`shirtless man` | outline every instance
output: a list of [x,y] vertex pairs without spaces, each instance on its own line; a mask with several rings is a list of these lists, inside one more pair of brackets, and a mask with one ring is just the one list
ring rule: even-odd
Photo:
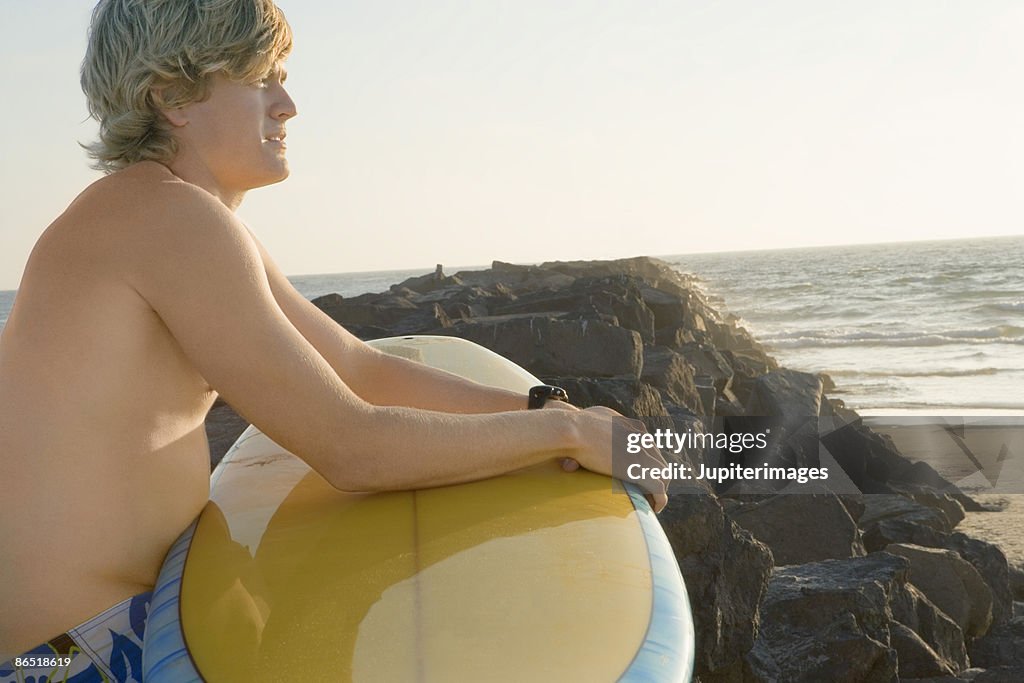
[[[613,410],[581,410],[549,401],[552,409],[526,411],[526,396],[478,385],[374,350],[350,335],[297,292],[234,213],[246,192],[287,178],[285,127],[297,110],[285,89],[283,61],[291,48],[291,30],[271,0],[102,2],[95,9],[82,80],[91,111],[101,124],[100,141],[90,150],[107,175],[87,188],[43,234],[30,257],[13,310],[0,339],[0,465],[4,494],[0,533],[0,663],[112,607],[137,609],[131,598],[152,589],[167,548],[201,511],[209,495],[209,454],[202,421],[218,393],[274,440],[303,458],[333,486],[353,492],[437,486],[480,479],[559,457],[567,471],[579,466],[610,475]],[[658,510],[667,502],[661,489],[652,498]],[[660,454],[650,451],[647,464],[659,466]],[[463,448],[448,447],[454,432]]]

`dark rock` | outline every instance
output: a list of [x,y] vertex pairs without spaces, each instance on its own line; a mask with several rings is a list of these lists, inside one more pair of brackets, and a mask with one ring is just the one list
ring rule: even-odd
[[781,494],[756,503],[741,503],[727,511],[730,519],[751,533],[754,538],[768,546],[772,551],[776,565],[799,564],[829,559],[841,559],[866,555],[858,528],[843,505],[834,494],[806,495]]
[[911,522],[926,527],[943,534],[949,533],[952,529],[946,516],[938,509],[927,507],[913,500],[897,494],[867,495],[863,497],[865,510],[860,519],[861,528],[867,530],[874,524],[883,520],[899,519],[906,522]]
[[931,492],[925,493],[917,492],[912,494],[913,500],[922,505],[941,511],[946,518],[948,523],[949,529],[955,528],[965,517],[965,512],[962,505],[955,498],[948,494]]
[[891,643],[889,602],[906,584],[909,566],[906,560],[886,553],[875,553],[866,557],[827,561],[775,568],[761,610],[762,626],[749,661],[758,680],[775,680],[790,683],[829,681],[896,681],[897,653]]
[[533,271],[537,266],[514,264],[497,260],[492,260],[491,270],[501,273],[506,273],[511,272],[516,273]]
[[891,544],[886,551],[906,558],[910,563],[910,581],[940,609],[960,627],[966,637],[972,638],[980,636],[988,631],[992,620],[992,599],[990,590],[978,571],[955,552],[907,544]]
[[432,291],[442,287],[458,286],[463,284],[459,278],[455,277],[448,277],[444,275],[442,265],[438,264],[434,272],[421,276],[410,278],[396,285],[391,285],[391,291],[395,291],[403,289],[408,289],[420,293],[424,293]]
[[669,328],[660,328],[655,330],[655,345],[667,347],[675,349],[680,349],[687,344],[697,343],[692,330],[682,327],[671,327]]
[[223,456],[249,424],[247,420],[238,415],[230,405],[218,398],[209,411],[205,419],[205,429],[209,445],[211,469],[219,463]]
[[722,350],[723,354],[741,353],[749,356],[752,361],[759,363],[763,361],[767,364],[767,356],[745,329],[727,323],[719,325],[713,325],[710,334],[710,341],[717,347]]
[[510,288],[517,293],[548,289],[555,290],[570,287],[576,278],[536,266],[521,266],[496,262],[497,266],[489,270],[479,271],[460,271],[454,275],[466,285],[475,286],[491,289],[500,284]]
[[565,388],[572,403],[579,407],[603,406],[611,408],[630,418],[668,416],[669,414],[657,390],[645,383],[634,379],[609,379],[599,380],[571,377],[543,377],[544,382]]
[[971,680],[974,683],[1021,683],[1024,679],[1024,666],[1001,666],[990,668],[981,672]]
[[493,310],[500,315],[526,313],[572,312],[577,315],[589,313],[607,316],[620,326],[638,332],[645,343],[654,343],[654,316],[641,299],[637,281],[628,275],[600,278],[577,278],[570,287],[555,291],[551,290],[536,291],[520,297],[514,302]]
[[708,336],[708,325],[705,321],[705,317],[699,313],[692,310],[687,310],[686,314],[683,318],[683,326],[706,337]]
[[943,547],[946,538],[946,534],[929,526],[898,517],[889,519],[882,519],[867,525],[860,523],[863,533],[863,541],[868,552],[882,551],[892,543],[906,543],[930,547]]
[[1005,623],[995,627],[986,635],[971,642],[968,648],[972,664],[979,667],[986,668],[1001,666],[1012,666],[1024,668],[1024,617],[1015,617]]
[[758,378],[754,385],[750,401],[747,406],[747,414],[776,416],[788,420],[802,420],[819,415],[823,396],[822,382],[820,376],[791,370],[778,370],[766,374]]
[[695,411],[700,415],[710,418],[715,417],[716,413],[717,394],[711,377],[706,375],[694,375],[694,385],[698,396],[700,400],[700,410]]
[[743,407],[729,389],[725,389],[715,400],[714,415],[727,416],[742,416],[748,414]]
[[335,321],[344,326],[363,326],[386,327],[393,336],[415,333],[442,327],[450,327],[452,323],[440,305],[435,303],[420,308],[407,298],[398,296],[381,296],[372,302],[365,301],[344,300],[334,294],[312,300],[316,305]]
[[[322,310],[333,307],[338,306],[347,301],[343,296],[335,293],[331,293],[312,299],[311,302]],[[375,297],[380,295],[374,295]]]
[[693,370],[683,356],[665,347],[645,347],[641,380],[663,391],[671,402],[684,406],[696,414],[701,414],[704,406],[694,382]]
[[696,626],[696,672],[701,681],[735,680],[733,672],[743,668],[744,653],[751,649],[759,625],[758,606],[764,593],[771,569],[771,555],[769,550],[727,519],[716,499],[709,495],[684,494],[673,496],[660,516],[660,521],[671,543],[687,587]]
[[483,315],[489,314],[491,307],[506,305],[515,298],[478,287],[457,286],[453,287],[448,286],[436,289],[426,293],[407,297],[418,306],[434,303],[445,305],[457,303],[463,303],[489,311]]
[[682,345],[678,350],[694,370],[695,375],[703,375],[709,377],[718,393],[723,392],[730,387],[733,376],[733,371],[723,356],[712,345],[691,343]]
[[720,352],[734,371],[734,385],[742,385],[744,395],[739,398],[746,404],[750,399],[754,384],[754,380],[771,372],[778,370],[778,365],[774,360],[762,352],[733,350],[725,349]]
[[863,500],[863,496],[857,495],[839,495],[839,499],[845,507],[848,513],[853,520],[858,523],[865,511],[865,505]]
[[335,294],[331,294],[313,299],[312,303],[337,322],[343,324],[390,326],[408,316],[418,313],[419,309],[408,298],[399,296],[377,295],[371,298],[363,295],[358,298],[346,299]]
[[954,672],[951,668],[943,663],[940,656],[912,630],[899,622],[893,622],[890,626],[890,643],[897,653],[898,657],[898,669],[901,680],[908,677],[915,678],[942,676],[952,676]]
[[640,376],[643,362],[641,338],[636,332],[596,321],[509,316],[480,318],[460,322],[433,333],[460,337],[480,344],[521,365],[535,375],[547,375],[589,377]]
[[[963,633],[959,626],[936,606],[911,583],[907,583],[902,590],[894,594],[890,607],[894,620],[911,629],[936,654],[939,664],[953,672],[961,671],[967,666],[968,662]],[[900,662],[900,672],[903,677],[902,656]]]
[[496,306],[492,309],[492,315],[512,315],[528,313],[541,315],[546,314],[566,313],[581,310],[587,308],[589,303],[585,297],[566,288],[559,290],[548,290],[532,291],[503,304]]
[[640,291],[642,299],[647,308],[653,312],[655,328],[674,328],[699,329],[692,321],[687,319],[687,309],[686,300],[672,294],[650,287],[643,287]]
[[691,290],[683,285],[687,277],[681,275],[668,264],[663,261],[647,257],[635,257],[606,261],[592,261],[546,262],[541,264],[540,269],[547,271],[560,273],[573,278],[582,277],[602,277],[620,275],[630,275],[644,279],[654,288],[682,297],[690,295]]
[[469,304],[460,302],[456,302],[444,306],[444,310],[449,319],[453,321],[458,320],[467,320],[474,317],[480,317],[488,313],[486,308],[475,308]]
[[363,341],[366,341],[394,336],[390,330],[375,326],[354,325],[350,324],[344,326],[346,330]]
[[817,418],[822,399],[821,380],[816,375],[788,370],[779,370],[764,375],[752,381],[748,402],[742,414],[773,416],[773,425],[762,455],[765,461],[774,466],[819,467],[819,426]]
[[924,462],[913,462],[902,456],[889,437],[875,433],[864,425],[858,417],[852,423],[844,418],[832,418],[836,424],[832,430],[822,432],[821,441],[855,485],[865,493],[884,493],[899,492],[908,494],[916,492],[958,494],[956,487],[941,477],[931,466]]
[[391,326],[391,330],[396,336],[419,333],[439,327],[444,328],[450,327],[452,323],[442,307],[436,303],[426,308],[421,308],[419,314],[409,316]]
[[959,502],[965,511],[966,512],[985,512],[989,510],[969,496],[960,492],[952,492],[952,497]]
[[1024,600],[1024,568],[1017,564],[1013,564],[1008,566],[1010,587],[1013,598],[1017,600]]
[[860,419],[856,412],[849,409],[845,406],[845,402],[840,399],[830,398],[822,404],[821,415],[834,418],[833,422],[844,424],[850,424],[855,422]]
[[956,552],[976,569],[990,589],[992,596],[992,622],[994,626],[1005,623],[1013,617],[1013,597],[1010,589],[1009,568],[1005,555],[996,545],[959,533],[953,533],[945,539],[943,547]]
[[640,290],[640,283],[634,276],[617,276],[598,279],[579,278],[572,286],[572,290],[588,296],[588,303],[599,311],[616,317],[620,326],[638,332],[645,343],[654,344],[655,317],[642,298]]
[[763,351],[756,349],[725,349],[722,353],[728,361],[734,372],[753,377],[759,377],[778,370],[778,362],[772,357]]

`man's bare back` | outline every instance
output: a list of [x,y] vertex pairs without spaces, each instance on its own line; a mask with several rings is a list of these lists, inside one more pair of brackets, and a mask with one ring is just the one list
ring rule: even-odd
[[148,245],[140,239],[138,226],[160,219],[150,214],[165,203],[158,198],[167,183],[181,183],[159,164],[141,164],[92,184],[48,229],[32,254],[13,310],[0,342],[0,469],[4,474],[4,513],[0,518],[0,549],[18,562],[5,562],[0,588],[0,657],[26,649],[128,597],[152,587],[167,548],[204,506],[209,492],[209,454],[202,421],[215,395],[156,313],[132,287],[126,272]]

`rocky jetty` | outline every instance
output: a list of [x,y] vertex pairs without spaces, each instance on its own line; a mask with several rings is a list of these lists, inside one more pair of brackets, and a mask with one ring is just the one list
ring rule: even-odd
[[[815,464],[823,447],[841,469],[844,488],[823,489],[814,495],[775,494],[701,485],[672,499],[660,516],[687,584],[697,628],[697,675],[702,682],[907,681],[1024,681],[1024,616],[1015,617],[1010,568],[999,547],[954,531],[966,511],[979,508],[926,464],[905,459],[888,438],[870,431],[842,402],[827,396],[833,386],[828,376],[783,369],[735,319],[716,312],[696,282],[661,261],[644,257],[604,262],[554,262],[530,267],[497,262],[488,270],[444,274],[443,269],[393,285],[388,292],[346,297],[332,294],[313,301],[325,313],[363,339],[410,334],[452,335],[472,340],[513,360],[545,381],[565,387],[576,406],[609,405],[627,416],[683,422],[718,417],[771,416],[780,427],[768,448],[778,461],[794,465]],[[217,405],[208,422],[213,452],[226,447],[239,425],[227,406]],[[808,432],[808,418],[832,421],[829,433]],[[1013,581],[1017,596],[1024,597],[1024,580]]]

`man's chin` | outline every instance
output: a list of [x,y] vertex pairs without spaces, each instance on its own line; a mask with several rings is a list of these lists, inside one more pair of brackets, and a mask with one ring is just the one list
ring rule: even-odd
[[290,169],[286,162],[275,173],[269,174],[265,177],[259,180],[257,185],[253,185],[252,189],[255,189],[279,183],[288,178],[290,174]]
[[273,184],[279,183],[287,179],[290,175],[290,169],[287,163],[285,163],[281,172],[277,178],[270,183]]

